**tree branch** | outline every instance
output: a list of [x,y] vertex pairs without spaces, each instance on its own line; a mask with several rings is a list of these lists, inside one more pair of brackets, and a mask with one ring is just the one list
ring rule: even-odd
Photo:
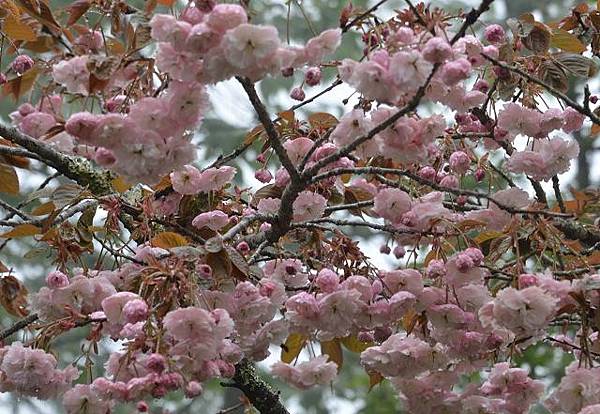
[[247,78],[236,77],[246,92],[252,105],[257,113],[258,117],[266,132],[269,143],[274,150],[283,166],[289,172],[292,181],[300,181],[300,176],[289,157],[286,150],[282,144],[278,133],[264,105],[260,99],[252,82]]
[[105,195],[112,192],[111,181],[112,178],[110,173],[92,165],[88,160],[78,157],[71,157],[55,150],[46,144],[27,135],[22,133],[16,128],[0,124],[0,136],[18,145],[39,156],[40,160],[67,177],[72,179],[82,186],[87,187],[96,195]]
[[288,410],[282,404],[277,391],[259,377],[252,362],[245,358],[236,365],[236,371],[231,383],[222,383],[222,385],[240,389],[246,396],[257,410],[262,414],[289,414]]
[[18,321],[8,328],[0,332],[0,341],[2,341],[15,333],[37,321],[39,318],[37,313],[34,313]]

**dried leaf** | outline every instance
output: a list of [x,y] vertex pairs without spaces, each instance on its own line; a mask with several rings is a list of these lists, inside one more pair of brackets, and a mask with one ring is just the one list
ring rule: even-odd
[[6,164],[0,162],[0,192],[9,193],[7,194],[15,195],[19,194],[19,180],[15,168]]
[[281,354],[281,361],[288,364],[295,360],[298,356],[305,345],[308,338],[304,335],[293,333],[289,335],[284,344],[281,345],[282,349]]
[[327,129],[336,126],[338,122],[337,118],[330,114],[322,112],[317,112],[319,113],[314,113],[309,116],[308,119],[309,124],[314,128],[318,128]]
[[70,6],[68,7],[69,17],[67,21],[67,25],[70,26],[77,22],[76,21],[88,11],[92,4],[91,0],[77,0],[72,2]]
[[14,0],[0,0],[0,10],[3,10],[10,14],[14,16],[20,16],[20,10],[17,5],[12,1]]
[[553,47],[558,48],[566,52],[571,52],[579,54],[586,50],[586,46],[574,35],[570,33],[565,30],[559,29],[555,29],[552,34],[550,46]]
[[345,348],[352,352],[356,353],[360,353],[370,347],[374,345],[372,342],[364,342],[359,340],[356,335],[351,335],[341,339],[341,343],[343,344]]
[[14,78],[10,80],[5,84],[3,86],[3,91],[5,95],[11,95],[17,100],[24,94],[30,90],[33,86],[38,75],[40,70],[36,65],[22,75]]
[[575,76],[583,78],[588,78],[592,77],[597,73],[597,69],[596,65],[592,59],[573,53],[561,53],[553,55],[554,61],[563,69]]
[[474,242],[481,246],[482,245],[486,242],[495,239],[504,235],[504,233],[503,232],[493,231],[487,231],[481,233],[475,237],[473,239]]
[[0,260],[0,273],[5,273],[10,271]]
[[260,137],[260,136],[264,131],[264,126],[260,125],[254,128],[248,133],[246,135],[243,142],[244,145],[250,145],[255,142],[254,141]]
[[270,198],[280,198],[282,195],[282,188],[277,186],[273,184],[268,184],[255,192],[252,198],[251,206],[256,207],[261,199]]
[[464,232],[467,231],[486,226],[486,223],[482,221],[474,220],[470,219],[466,219],[461,221],[456,224],[457,229]]
[[175,2],[175,0],[157,0],[158,4],[168,7],[172,7]]
[[28,292],[24,285],[19,280],[12,276],[6,276],[1,278],[0,279],[0,303],[9,314],[18,317],[23,317],[28,315],[27,304],[27,298]]
[[568,89],[568,79],[563,69],[553,62],[549,61],[544,61],[538,69],[538,77],[546,83],[558,90],[565,93]]
[[219,289],[223,291],[230,291],[235,287],[234,280],[231,276],[232,272],[232,263],[226,250],[220,250],[219,252],[213,253],[211,252],[206,255],[206,262],[212,269],[212,275]]
[[551,33],[547,26],[539,22],[535,22],[534,26],[528,35],[522,39],[523,44],[529,49],[537,53],[544,53],[549,50],[551,38]]
[[117,192],[122,193],[126,192],[128,190],[132,187],[132,184],[128,183],[122,176],[118,176],[118,177],[112,180],[111,184],[112,186]]
[[6,233],[0,234],[0,238],[4,238],[6,239],[26,237],[35,235],[41,233],[41,229],[38,227],[31,224],[23,224],[16,226],[12,229]]
[[3,30],[6,35],[13,41],[34,41],[38,38],[34,30],[20,18],[17,17],[11,14],[9,14],[6,18],[3,25]]
[[185,246],[189,244],[189,242],[186,237],[174,232],[162,232],[152,238],[150,242],[153,247],[159,247],[165,249],[169,249],[175,247]]
[[53,15],[48,4],[43,1],[27,0],[15,0],[15,2],[25,10],[30,16],[34,18],[47,28],[55,36],[60,36],[62,32],[62,29],[60,25],[56,20]]
[[230,246],[226,246],[226,250],[232,265],[232,277],[237,280],[243,281],[248,279],[248,275],[250,271],[249,266],[245,258],[234,248]]
[[295,121],[295,115],[294,111],[290,111],[292,110],[288,111],[283,111],[278,113],[277,115],[284,120],[289,124],[293,124]]
[[48,201],[48,202],[43,203],[34,209],[31,213],[31,215],[37,216],[41,216],[49,214],[54,211],[56,207],[54,203],[52,201]]
[[597,31],[600,30],[600,11],[596,10],[594,11],[592,11],[589,15],[590,18],[594,27]]
[[370,372],[367,372],[367,373],[369,377],[369,392],[371,391],[373,387],[381,383],[384,379],[383,375],[378,372],[374,371]]
[[329,361],[335,362],[338,368],[338,372],[342,367],[343,363],[343,352],[340,344],[340,340],[337,338],[330,341],[324,341],[320,342],[322,355],[326,355],[329,357]]
[[35,41],[23,43],[21,47],[30,51],[38,53],[45,53],[51,51],[55,47],[56,43],[56,39],[50,35],[40,34]]

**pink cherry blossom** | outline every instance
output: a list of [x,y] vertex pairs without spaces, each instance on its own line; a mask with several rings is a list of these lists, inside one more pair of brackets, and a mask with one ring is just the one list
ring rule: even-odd
[[460,82],[468,77],[471,71],[471,63],[467,59],[463,58],[458,59],[447,63],[443,66],[441,74],[442,79],[445,84],[449,86],[453,86]]
[[293,213],[293,220],[296,222],[314,220],[322,217],[325,211],[327,204],[327,199],[320,195],[309,191],[302,191],[294,201],[292,205]]
[[192,221],[192,225],[197,228],[200,229],[204,227],[210,228],[212,230],[217,231],[221,229],[226,226],[229,222],[229,218],[227,214],[219,210],[214,210],[208,212],[202,213],[196,216]]
[[560,138],[554,138],[550,140],[541,140],[537,142],[532,150],[514,152],[511,156],[506,167],[511,171],[517,173],[524,173],[536,180],[549,180],[552,176],[566,172],[569,168],[571,160],[577,157],[579,151],[579,147],[576,141],[567,141]]
[[53,66],[53,70],[52,73],[54,80],[64,86],[68,92],[87,95],[88,91],[90,73],[87,67],[88,60],[88,56],[78,56],[68,60],[64,60]]
[[432,63],[444,63],[444,61],[451,58],[453,53],[452,48],[448,42],[442,38],[438,37],[434,37],[428,40],[423,49],[423,57],[427,60]]
[[46,284],[51,288],[61,288],[67,286],[69,282],[68,276],[63,273],[59,271],[55,271],[49,273],[46,278]]
[[79,376],[78,370],[71,365],[63,370],[57,369],[57,361],[54,356],[39,349],[26,348],[20,342],[16,342],[0,349],[0,392],[13,392],[19,395],[35,397],[44,400],[57,397],[68,389],[73,381]]
[[17,55],[11,63],[11,69],[20,74],[25,73],[33,67],[35,63],[32,58],[26,55]]
[[174,190],[181,194],[195,194],[200,192],[201,174],[199,170],[193,166],[189,165],[185,165],[183,170],[173,172],[170,176],[172,185]]

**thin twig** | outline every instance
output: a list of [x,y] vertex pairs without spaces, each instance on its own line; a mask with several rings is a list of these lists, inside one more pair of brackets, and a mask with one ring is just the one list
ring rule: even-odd
[[34,313],[18,321],[8,328],[0,332],[0,342],[17,332],[26,327],[30,325],[39,319],[38,313]]

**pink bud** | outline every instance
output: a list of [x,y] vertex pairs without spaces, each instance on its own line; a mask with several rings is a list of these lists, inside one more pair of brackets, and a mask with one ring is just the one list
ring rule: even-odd
[[98,147],[94,155],[94,159],[98,165],[106,167],[111,165],[116,162],[116,158],[113,152],[106,148],[102,147]]
[[390,254],[391,250],[389,246],[387,245],[381,245],[379,251],[383,254]]
[[474,90],[479,91],[483,93],[487,93],[489,90],[489,83],[483,79],[481,79],[477,81],[473,87]]
[[275,185],[282,188],[286,186],[289,182],[290,178],[289,174],[285,168],[281,168],[276,172],[275,177]]
[[137,404],[137,411],[140,412],[144,412],[142,413],[148,412],[149,408],[148,404],[144,401],[139,401]]
[[260,169],[255,172],[255,178],[259,181],[263,183],[267,183],[270,182],[273,178],[271,172],[265,169]]
[[452,188],[450,189],[455,189],[459,187],[459,181],[457,177],[453,175],[448,175],[441,179],[440,184],[443,187]]
[[16,72],[20,74],[21,74],[27,71],[33,67],[35,63],[29,56],[25,55],[18,55],[13,61],[11,64],[11,68]]
[[322,269],[318,274],[315,280],[316,285],[322,292],[327,293],[335,292],[339,284],[339,277],[336,273],[329,269]]
[[286,68],[283,68],[281,71],[282,76],[285,77],[289,77],[293,76],[294,72],[294,68],[290,67]]
[[[310,86],[315,86],[319,84],[321,80],[321,71],[319,67],[311,67],[306,71],[305,76],[305,83]],[[302,101],[304,98],[303,96]]]
[[264,163],[266,162],[266,158],[264,153],[262,153],[258,155],[256,159],[257,162],[265,164]]
[[533,274],[521,274],[518,278],[518,283],[519,289],[523,289],[532,286],[536,286],[538,283],[537,277]]
[[456,201],[459,206],[463,206],[465,205],[467,201],[467,197],[464,195],[459,195],[461,196],[457,197]]
[[123,95],[118,95],[116,96],[111,98],[106,101],[104,105],[105,109],[109,112],[115,112],[119,110],[125,101],[127,96]]
[[399,245],[394,248],[393,253],[396,258],[399,259],[403,258],[405,256],[406,252],[404,247],[400,245]]
[[206,264],[200,264],[202,265],[198,266],[198,272],[201,278],[202,277],[207,279],[210,278],[212,275],[212,269],[210,265]]
[[160,374],[165,370],[166,366],[166,360],[164,356],[160,354],[154,353],[147,358],[146,363],[146,367],[150,370],[156,373]]
[[57,288],[61,288],[69,285],[69,280],[67,276],[63,273],[59,271],[55,271],[49,273],[46,278],[46,282],[48,286],[53,289]]
[[203,391],[202,386],[199,382],[195,381],[191,381],[186,385],[185,390],[185,396],[188,398],[193,398],[199,396],[202,392]]
[[7,83],[8,80],[7,79],[6,75],[4,73],[0,73],[0,85],[2,85],[6,83]]
[[374,336],[373,333],[364,331],[360,331],[357,337],[357,338],[359,341],[364,342],[371,342],[374,340]]
[[206,13],[210,13],[216,5],[216,1],[214,0],[199,0],[195,1],[196,8],[197,8],[202,12]]
[[243,241],[236,246],[236,249],[241,253],[248,253],[250,250],[250,248],[247,242]]
[[475,179],[479,182],[481,182],[485,177],[485,172],[482,168],[478,168],[475,172]]
[[146,320],[148,316],[148,306],[144,300],[140,299],[134,299],[126,303],[123,308],[123,315],[127,323],[132,323],[132,324]]
[[449,160],[450,166],[454,172],[460,174],[464,174],[469,168],[470,162],[470,158],[465,152],[461,151],[454,151],[450,156]]
[[373,293],[375,295],[381,294],[379,293],[383,292],[383,283],[378,279],[372,283],[372,287]]
[[504,41],[505,37],[505,31],[499,24],[493,24],[485,28],[484,35],[486,40],[491,43],[500,43]]
[[426,276],[431,279],[435,279],[441,277],[443,277],[446,273],[446,268],[445,263],[441,260],[434,259],[430,261],[427,267],[426,272]]
[[419,176],[424,179],[431,181],[435,180],[436,175],[436,171],[433,167],[429,166],[425,166],[419,170]]
[[290,97],[295,100],[302,101],[305,99],[305,93],[302,88],[297,87],[291,90]]

